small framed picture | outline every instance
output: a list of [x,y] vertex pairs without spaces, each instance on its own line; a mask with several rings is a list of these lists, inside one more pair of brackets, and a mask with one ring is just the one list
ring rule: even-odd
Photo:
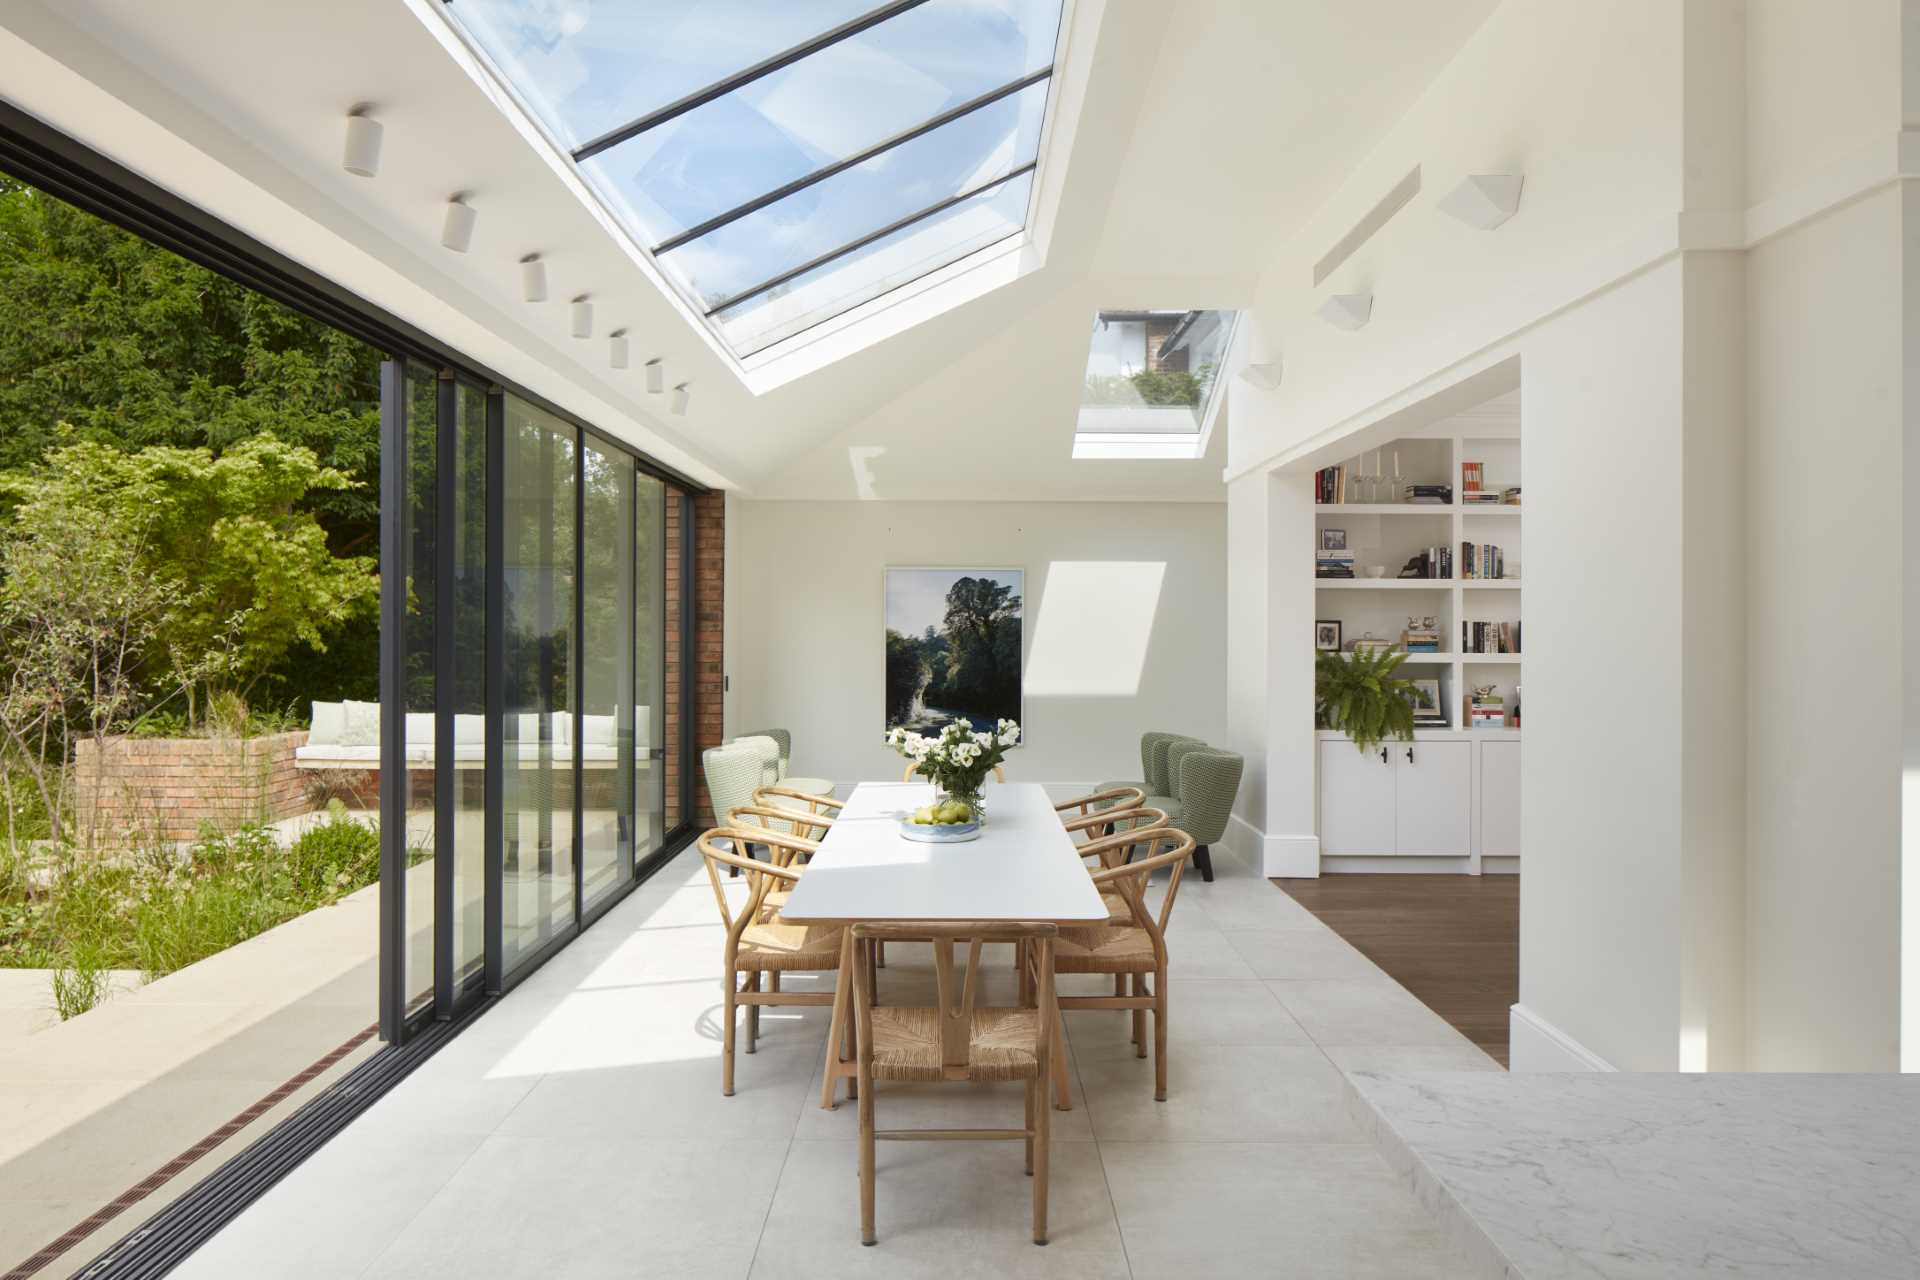
[[1340,651],[1342,647],[1342,624],[1340,620],[1317,620],[1315,624],[1315,649],[1325,651]]
[[1440,683],[1437,678],[1418,678],[1407,681],[1410,687],[1409,699],[1412,703],[1416,717],[1442,715]]
[[1347,549],[1347,534],[1345,529],[1326,528],[1319,531],[1319,549],[1325,551],[1343,551]]

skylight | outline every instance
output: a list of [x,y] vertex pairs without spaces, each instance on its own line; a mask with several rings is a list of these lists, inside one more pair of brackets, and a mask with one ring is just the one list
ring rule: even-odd
[[1219,409],[1220,388],[1239,313],[1225,310],[1102,310],[1095,315],[1084,378],[1073,456],[1077,458],[1194,458],[1204,451],[1208,429]]
[[457,0],[444,10],[573,161],[583,179],[738,356],[750,356],[892,290],[1024,232],[1031,202],[1063,0],[809,0],[651,0],[645,4],[582,0]]

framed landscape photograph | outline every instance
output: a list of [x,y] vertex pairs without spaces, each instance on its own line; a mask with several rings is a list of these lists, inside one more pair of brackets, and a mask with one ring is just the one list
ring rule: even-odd
[[1315,650],[1339,652],[1342,647],[1342,622],[1338,620],[1316,620],[1315,625]]
[[884,570],[885,686],[885,732],[900,727],[931,736],[955,720],[968,722],[975,731],[991,731],[1002,718],[1022,721],[1023,568],[969,568],[889,567]]

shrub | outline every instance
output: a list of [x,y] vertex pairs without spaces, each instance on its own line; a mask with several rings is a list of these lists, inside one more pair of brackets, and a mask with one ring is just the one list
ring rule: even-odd
[[330,808],[332,815],[326,823],[313,827],[299,837],[288,852],[287,863],[296,894],[305,901],[331,902],[379,878],[380,842],[377,831],[365,824],[346,817]]

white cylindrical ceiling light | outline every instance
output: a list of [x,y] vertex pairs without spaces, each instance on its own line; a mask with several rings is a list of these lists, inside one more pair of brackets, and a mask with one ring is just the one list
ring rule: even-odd
[[449,199],[444,212],[441,239],[442,246],[456,253],[466,253],[470,246],[477,218],[476,211],[459,196]]
[[624,369],[629,366],[629,347],[625,329],[613,332],[609,338],[609,360],[611,368]]
[[520,259],[523,299],[528,302],[541,302],[547,299],[547,281],[544,261],[536,254],[530,254]]
[[672,414],[682,417],[688,409],[690,398],[689,383],[680,383],[674,389],[670,405]]
[[381,123],[364,114],[366,107],[356,107],[347,118],[342,164],[345,170],[358,176],[373,177],[378,173],[383,132]]
[[662,359],[654,358],[645,363],[647,392],[658,394],[664,390],[664,369]]
[[572,300],[571,315],[571,331],[573,337],[583,339],[591,337],[593,329],[593,305],[586,295],[582,295]]

